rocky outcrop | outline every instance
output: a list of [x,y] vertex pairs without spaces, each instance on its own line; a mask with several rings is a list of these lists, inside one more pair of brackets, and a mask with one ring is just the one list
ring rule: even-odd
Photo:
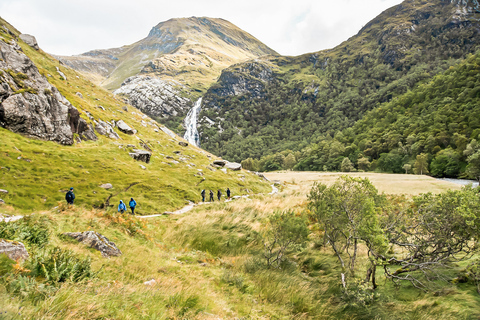
[[141,161],[149,164],[151,156],[151,152],[146,151],[144,150],[140,150],[134,149],[133,152],[129,153],[130,156],[134,159],[138,161]]
[[35,37],[31,35],[27,34],[21,34],[20,33],[19,38],[23,41],[28,45],[36,50],[38,50],[40,49],[37,42]]
[[106,237],[94,231],[88,231],[84,232],[63,233],[63,235],[70,237],[89,246],[90,247],[100,251],[103,257],[120,256],[122,253],[113,242],[109,241]]
[[153,117],[165,117],[181,115],[185,114],[190,108],[192,103],[189,99],[181,97],[179,92],[172,83],[154,77],[146,76],[134,76],[125,80],[122,84],[120,88],[114,91],[115,94],[123,94],[127,96],[131,105],[132,105],[146,114]]
[[136,133],[136,131],[126,124],[123,120],[120,120],[116,122],[116,127],[117,125],[118,129],[124,133],[129,134],[131,135]]
[[23,243],[19,242],[0,239],[0,254],[6,254],[10,259],[15,260],[21,259],[23,260],[28,259],[29,255]]
[[116,140],[120,138],[113,128],[110,124],[101,120],[95,121],[97,120],[94,120],[95,126],[95,130],[100,134]]
[[97,139],[92,129],[85,120],[80,118],[79,113],[59,92],[56,87],[52,86],[39,72],[35,65],[21,50],[17,43],[10,44],[0,41],[0,126],[20,134],[39,139],[54,141],[64,144],[73,144],[73,134],[78,133],[82,139]]

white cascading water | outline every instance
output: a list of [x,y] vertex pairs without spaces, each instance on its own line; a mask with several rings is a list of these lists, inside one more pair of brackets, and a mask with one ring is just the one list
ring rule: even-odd
[[191,144],[198,146],[200,145],[200,141],[199,136],[197,129],[197,117],[200,112],[201,106],[202,98],[201,98],[197,100],[192,108],[188,113],[185,119],[184,120],[184,124],[186,128],[186,131],[184,135],[184,139],[185,139]]

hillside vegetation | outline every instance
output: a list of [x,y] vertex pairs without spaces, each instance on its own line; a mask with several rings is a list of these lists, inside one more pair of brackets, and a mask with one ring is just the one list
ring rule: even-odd
[[[23,51],[36,65],[41,73],[81,112],[81,116],[90,124],[95,120],[114,121],[123,120],[139,132],[131,136],[114,129],[121,139],[115,140],[98,134],[98,141],[83,141],[68,147],[52,142],[36,140],[0,128],[1,137],[0,144],[0,188],[9,192],[1,198],[7,203],[0,206],[0,214],[18,211],[27,212],[51,208],[64,199],[67,188],[74,187],[77,198],[75,203],[81,206],[92,207],[103,207],[111,194],[109,205],[116,205],[120,199],[126,200],[130,197],[136,198],[139,205],[139,213],[143,214],[164,212],[180,208],[190,201],[198,202],[201,198],[200,191],[204,188],[209,189],[230,188],[234,194],[256,193],[270,191],[268,184],[262,183],[258,177],[243,171],[225,173],[210,166],[215,157],[193,146],[183,147],[178,144],[180,138],[172,138],[163,132],[158,125],[139,111],[115,97],[107,91],[96,86],[71,69],[63,66],[59,62],[43,52],[34,50],[20,40],[17,40]],[[128,153],[135,149],[147,149],[152,150],[152,157],[149,164],[133,160]],[[4,41],[12,41],[13,37],[1,29],[0,34]],[[110,182],[114,189],[106,190],[99,186]],[[65,80],[56,70],[58,66],[66,77]],[[20,34],[10,26],[16,35]],[[2,20],[2,25],[9,25]],[[75,93],[80,92],[82,97]]]
[[407,1],[386,11],[370,22],[355,36],[333,49],[295,57],[271,57],[236,65],[224,70],[218,82],[211,87],[204,98],[204,107],[200,116],[214,121],[214,125],[204,119],[200,127],[202,146],[208,150],[239,162],[248,158],[257,159],[280,152],[286,157],[290,152],[298,159],[295,152],[353,125],[369,111],[406,93],[439,73],[443,72],[477,50],[479,45],[478,24],[478,10],[474,2],[426,1]]

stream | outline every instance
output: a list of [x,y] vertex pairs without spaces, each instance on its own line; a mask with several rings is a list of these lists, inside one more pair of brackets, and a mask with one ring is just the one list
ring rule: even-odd
[[184,124],[186,128],[186,131],[184,135],[184,139],[189,143],[198,147],[200,146],[200,140],[199,135],[197,129],[197,117],[200,112],[201,108],[202,98],[199,98],[195,103],[191,110],[188,113],[184,120]]

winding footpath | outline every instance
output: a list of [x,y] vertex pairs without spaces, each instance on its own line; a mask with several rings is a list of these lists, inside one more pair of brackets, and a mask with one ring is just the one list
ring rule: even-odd
[[[199,205],[208,204],[212,202],[201,202],[197,204],[190,202],[188,205],[176,211],[170,212],[165,212],[161,214],[150,215],[146,216],[136,216],[139,218],[144,219],[157,217],[167,215],[178,215],[183,214],[191,210],[195,207]],[[272,183],[271,188],[272,186],[272,192],[268,193],[268,195],[272,195],[277,194],[279,190]],[[247,195],[245,196],[236,196],[229,200],[225,200],[225,202],[229,202],[238,199],[244,198],[248,198],[249,196]]]

